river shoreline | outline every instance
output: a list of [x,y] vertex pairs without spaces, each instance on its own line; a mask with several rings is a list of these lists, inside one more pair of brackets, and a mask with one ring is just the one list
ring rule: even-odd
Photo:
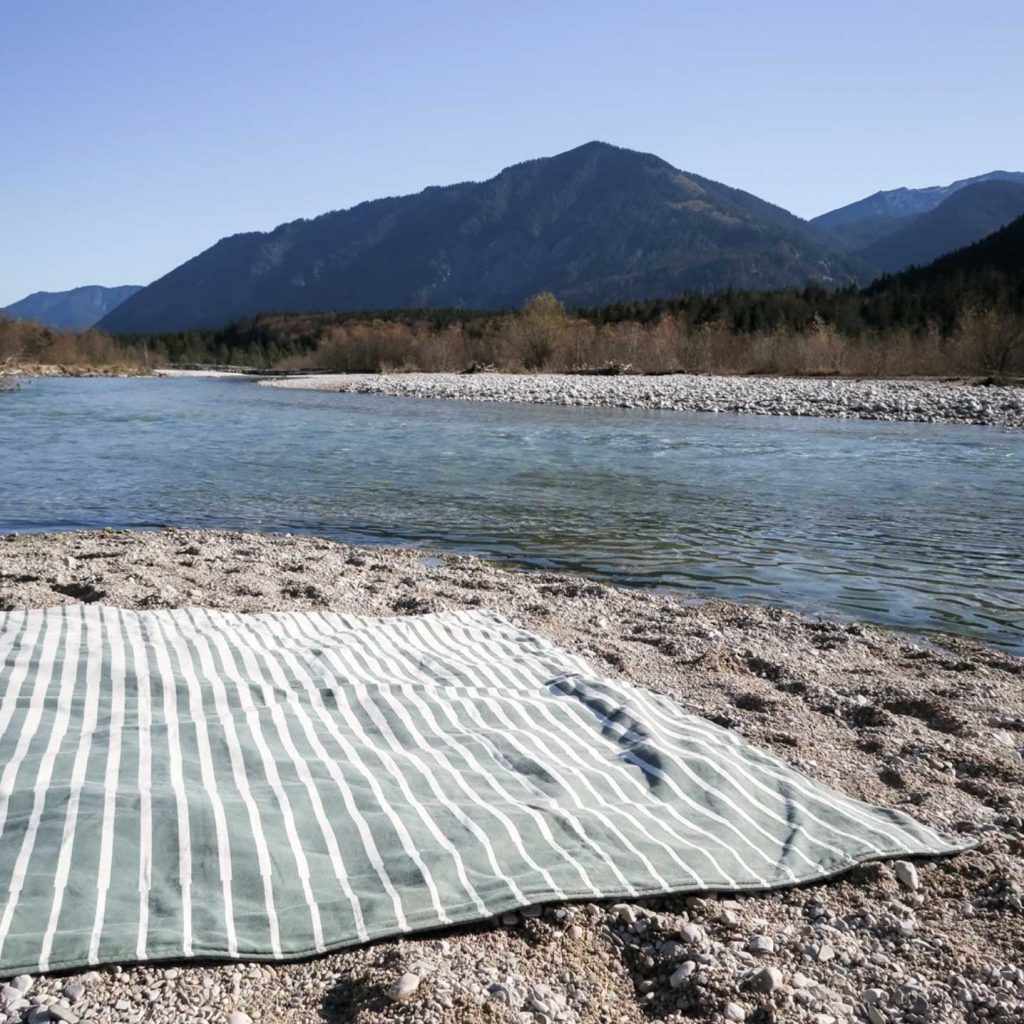
[[868,419],[872,420],[963,424],[1024,428],[1024,386],[997,386],[933,380],[871,380],[836,378],[799,378],[673,374],[664,376],[590,376],[559,374],[512,374],[487,372],[474,374],[438,373],[322,374],[259,382],[266,386],[392,396],[490,402],[520,402],[568,406],[588,406],[675,411]]
[[[860,798],[905,810],[928,824],[980,839],[977,850],[917,866],[919,888],[900,885],[890,864],[868,865],[828,883],[764,895],[680,897],[609,906],[581,905],[531,910],[449,933],[390,941],[297,964],[139,967],[60,979],[33,979],[31,994],[58,1002],[71,984],[74,1014],[94,1021],[223,1021],[236,1008],[256,1021],[463,1022],[599,1022],[700,1019],[720,1022],[730,1002],[750,1021],[1016,1022],[1024,1012],[1021,936],[1024,922],[1024,661],[970,640],[937,637],[924,643],[875,626],[823,622],[772,609],[615,588],[571,575],[502,569],[471,557],[403,549],[359,548],[311,537],[174,530],[142,533],[111,531],[0,537],[0,607],[96,602],[131,608],[203,606],[245,611],[320,609],[372,615],[399,615],[460,608],[489,608],[583,656],[604,675],[627,678],[743,734],[810,775]],[[389,987],[405,973],[420,979],[407,1001],[393,1001]]]
[[487,402],[513,402],[565,406],[762,415],[991,426],[1024,430],[1024,386],[964,380],[746,376],[695,374],[593,376],[569,374],[481,372],[472,374],[450,373],[306,374],[294,371],[261,371],[251,368],[213,368],[205,369],[62,366],[36,365],[17,368],[8,375],[14,379],[69,377],[145,377],[171,379],[236,378],[271,387],[402,397]]

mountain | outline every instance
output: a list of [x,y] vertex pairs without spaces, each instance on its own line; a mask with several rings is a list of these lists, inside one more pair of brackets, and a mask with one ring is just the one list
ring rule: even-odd
[[871,220],[881,223],[896,221],[929,212],[955,193],[970,186],[989,181],[1012,181],[1024,185],[1024,172],[1011,172],[998,170],[981,175],[956,181],[948,185],[927,187],[918,189],[901,188],[878,192],[865,198],[813,218],[810,222],[821,228],[832,232]]
[[992,286],[1007,289],[1019,297],[1018,307],[1024,310],[1024,214],[1001,229],[973,244],[948,253],[925,266],[915,266],[894,275],[886,275],[866,289],[867,294],[883,292],[911,291],[942,286],[955,288],[964,293],[973,292],[979,295],[979,301],[992,297],[981,293],[991,292]]
[[993,234],[971,245],[947,254],[927,265],[914,267],[894,275],[885,275],[866,290],[875,323],[899,323],[940,328],[943,332],[950,333],[969,323],[969,343],[980,347],[986,368],[1008,373],[1015,364],[1024,368],[1024,339],[1019,328],[1024,319],[1024,219],[1024,215]]
[[857,251],[858,255],[867,262],[885,272],[895,272],[910,266],[927,264],[944,254],[971,244],[989,235],[1024,213],[1024,184],[1006,180],[990,180],[971,185],[954,193],[932,210],[909,219],[889,235]]
[[227,237],[139,292],[103,319],[100,326],[114,332],[169,331],[216,325],[266,310],[287,311],[444,307],[501,308],[516,306],[535,293],[548,289],[569,305],[589,305],[678,293],[684,289],[779,288],[817,282],[835,286],[868,279],[871,271],[855,257],[841,253],[806,222],[752,195],[677,169],[658,157],[595,142],[553,157],[533,160],[509,167],[488,181],[429,188],[415,195],[382,199],[259,232]]
[[12,318],[38,321],[52,328],[81,330],[92,326],[144,286],[134,285],[108,287],[91,285],[60,292],[35,292],[1,310]]

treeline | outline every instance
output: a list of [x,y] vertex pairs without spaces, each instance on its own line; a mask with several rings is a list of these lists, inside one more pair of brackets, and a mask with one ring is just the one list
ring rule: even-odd
[[698,293],[567,311],[549,294],[538,295],[519,310],[438,309],[260,314],[223,327],[171,333],[107,336],[95,331],[58,333],[36,325],[0,321],[0,360],[153,367],[181,363],[362,372],[418,370],[457,371],[490,367],[514,371],[598,371],[891,375],[1024,375],[1024,218],[977,244],[952,254],[927,267],[884,278],[865,290],[812,287],[791,291]]
[[121,341],[144,350],[150,362],[205,363],[347,372],[454,371],[487,367],[516,371],[629,370],[640,372],[696,372],[864,375],[1024,375],[1024,302],[1019,290],[1001,279],[990,305],[975,304],[977,293],[955,295],[939,288],[932,297],[897,286],[873,291],[807,289],[792,292],[700,294],[567,312],[550,294],[539,295],[519,311],[491,312],[440,310],[263,315],[238,321],[224,328],[150,336],[121,336]]
[[65,366],[75,368],[122,368],[127,371],[137,371],[145,368],[144,355],[138,347],[94,329],[80,331],[51,329],[36,322],[10,319],[0,313],[0,370],[34,366]]

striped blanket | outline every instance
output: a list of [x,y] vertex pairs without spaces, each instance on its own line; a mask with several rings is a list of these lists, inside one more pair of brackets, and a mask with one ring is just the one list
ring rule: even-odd
[[869,858],[951,852],[964,846],[894,811],[865,805],[825,788],[665,698],[598,676],[585,662],[489,613],[472,611],[378,620],[325,613],[234,614],[202,610],[134,612],[94,605],[0,613],[0,975],[103,963],[190,957],[293,958],[399,933],[488,917],[518,906],[547,901],[701,890],[762,889],[822,878]]

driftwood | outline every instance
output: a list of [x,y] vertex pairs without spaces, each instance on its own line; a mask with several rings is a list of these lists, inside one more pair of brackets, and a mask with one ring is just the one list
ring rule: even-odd
[[616,376],[628,373],[631,369],[631,364],[622,364],[613,362],[601,367],[584,367],[574,368],[567,371],[568,375],[593,376]]

